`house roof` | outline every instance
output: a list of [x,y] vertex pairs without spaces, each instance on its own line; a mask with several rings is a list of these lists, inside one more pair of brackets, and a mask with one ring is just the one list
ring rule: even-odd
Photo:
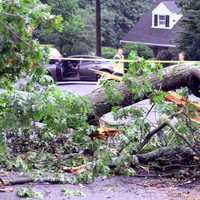
[[[146,12],[136,25],[131,29],[129,33],[124,36],[121,41],[123,43],[142,43],[151,46],[170,47],[176,47],[177,43],[177,39],[178,39],[180,34],[183,30],[181,26],[180,25],[180,21],[176,24],[174,25],[172,29],[166,29],[152,28],[152,10]],[[154,9],[157,5],[159,4],[155,5],[154,4]]]
[[180,13],[181,12],[181,8],[178,7],[175,1],[163,1],[163,4],[173,13]]

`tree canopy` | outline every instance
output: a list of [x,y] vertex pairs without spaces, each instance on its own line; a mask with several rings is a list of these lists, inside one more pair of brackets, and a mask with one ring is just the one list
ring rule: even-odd
[[[66,53],[67,55],[84,53],[85,54],[95,52],[95,33],[96,29],[95,22],[95,1],[87,0],[79,0],[81,1],[73,0],[68,1],[64,0],[49,0],[43,2],[48,4],[52,9],[53,14],[58,14],[62,16],[64,20],[63,23],[64,25],[63,32],[54,31],[50,33],[48,33],[42,29],[40,31],[39,38],[41,42],[49,43],[53,44],[60,49],[62,53]],[[151,0],[139,1],[140,0],[132,1],[130,0],[126,1],[119,0],[116,3],[111,0],[104,1],[101,1],[102,13],[102,46],[111,47],[117,47],[121,38],[122,38],[124,34],[128,32],[133,25],[137,22],[144,12],[151,4]]]
[[180,46],[181,49],[185,51],[189,59],[194,60],[200,60],[200,15],[200,2],[195,0],[186,1],[182,0],[184,1],[180,1],[180,5],[181,5],[183,9],[183,13],[184,17],[182,23],[184,30],[182,34],[182,36],[179,42]]
[[63,28],[62,32],[59,31],[55,29],[53,31],[49,32],[44,28],[46,27],[40,27],[38,36],[41,42],[49,44],[53,44],[62,52],[66,52],[70,54],[77,43],[77,41],[81,41],[82,33],[84,29],[84,24],[81,18],[79,11],[78,5],[76,0],[67,0],[69,1],[63,0],[48,0],[47,3],[51,8],[52,13],[56,15],[61,15],[63,19]]

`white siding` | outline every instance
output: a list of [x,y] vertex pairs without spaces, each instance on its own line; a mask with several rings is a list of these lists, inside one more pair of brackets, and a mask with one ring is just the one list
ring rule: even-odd
[[166,15],[170,15],[173,13],[169,10],[168,9],[163,3],[160,3],[152,12],[153,14]]
[[181,19],[183,15],[179,14],[172,14],[170,18],[170,28],[174,28],[172,27]]
[[[152,28],[165,29],[172,29],[175,24],[180,20],[182,16],[181,14],[177,14],[173,13],[161,2],[152,12]],[[167,16],[168,15],[170,19],[169,26],[170,27],[160,26],[159,25],[159,17],[160,15],[165,16]],[[158,25],[156,28],[154,25],[154,16],[157,15],[158,15]]]

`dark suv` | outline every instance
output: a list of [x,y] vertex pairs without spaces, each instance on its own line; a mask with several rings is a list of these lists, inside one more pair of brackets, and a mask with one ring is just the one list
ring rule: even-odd
[[[113,72],[112,68],[112,62],[108,61],[105,61],[103,58],[95,56],[81,55],[77,55],[73,56],[67,57],[73,59],[71,60],[66,60],[61,58],[55,59],[50,59],[48,70],[50,74],[54,79],[56,81],[71,81],[76,80],[74,81],[81,80],[95,81],[98,79],[98,75],[93,71],[91,69],[108,72],[111,73]],[[89,59],[98,59],[97,61],[91,60]],[[77,59],[85,59],[83,60],[75,60]]]

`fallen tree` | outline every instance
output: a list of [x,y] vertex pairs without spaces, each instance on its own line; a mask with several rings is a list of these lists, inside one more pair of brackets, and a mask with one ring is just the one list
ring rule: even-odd
[[[190,116],[177,106],[175,110],[169,112],[167,121],[162,121],[155,126],[153,131],[151,125],[146,118],[152,108],[148,112],[147,110],[130,108],[130,113],[131,121],[130,125],[118,127],[118,129],[105,127],[100,122],[100,128],[94,126],[90,126],[87,122],[88,116],[91,112],[90,105],[84,98],[68,93],[62,93],[59,89],[54,86],[50,86],[42,93],[32,93],[25,91],[15,91],[9,93],[5,93],[5,99],[2,97],[2,117],[1,121],[6,123],[3,127],[6,147],[10,149],[11,155],[6,155],[2,162],[5,166],[9,166],[12,160],[14,168],[21,167],[22,169],[28,166],[41,169],[46,166],[45,162],[50,163],[48,167],[54,167],[68,174],[76,169],[81,169],[76,177],[77,182],[90,182],[100,175],[121,174],[132,176],[136,174],[135,170],[145,167],[151,170],[158,169],[164,171],[178,166],[180,169],[193,167],[198,170],[200,155],[198,146],[200,141],[199,134],[195,132],[199,128],[191,125]],[[136,98],[137,92],[129,91],[127,81],[137,83],[138,87],[144,85],[144,79],[149,82],[153,89],[166,91],[186,86],[191,89],[193,93],[199,96],[199,78],[200,71],[198,66],[189,65],[178,65],[167,68],[163,70],[162,78],[155,73],[143,76],[129,76],[126,82],[117,83],[117,88],[123,95],[123,99],[118,105],[123,107],[134,103],[149,97],[149,93],[144,95]],[[108,98],[105,88],[99,88],[86,96],[92,104],[94,114],[100,117],[111,110],[113,103]],[[39,159],[44,155],[39,156],[41,149],[49,155],[45,161]],[[42,179],[41,182],[58,183],[63,183],[56,180]],[[42,121],[45,125],[41,128],[36,127],[37,121]],[[35,181],[32,179],[28,179],[21,182],[23,183]],[[161,106],[167,108],[167,106],[161,100]],[[15,181],[8,184],[21,184]],[[11,127],[10,124],[17,125],[16,127]],[[153,166],[155,160],[157,169]],[[27,160],[23,161],[24,154]],[[11,117],[15,120],[15,124],[13,121]],[[34,134],[34,140],[31,138]],[[17,165],[22,162],[21,166]],[[17,154],[18,156],[12,157]]]
[[[168,91],[177,89],[183,87],[187,87],[191,90],[193,94],[199,97],[200,97],[199,88],[200,90],[200,68],[199,66],[194,64],[195,63],[187,63],[189,64],[174,65],[164,69],[162,79],[155,74],[151,74],[145,78],[155,89],[160,89],[164,91]],[[94,116],[99,117],[111,111],[112,107],[112,102],[109,102],[103,88],[99,88],[86,95],[86,96],[92,103]],[[123,96],[123,100],[118,105],[124,107],[130,105],[145,99],[148,96],[144,96],[139,98],[135,98],[134,94],[130,94],[128,87],[123,82],[119,82],[121,83],[118,83],[117,89]],[[137,79],[137,85],[142,85],[143,81],[144,81],[144,77],[140,75]]]

